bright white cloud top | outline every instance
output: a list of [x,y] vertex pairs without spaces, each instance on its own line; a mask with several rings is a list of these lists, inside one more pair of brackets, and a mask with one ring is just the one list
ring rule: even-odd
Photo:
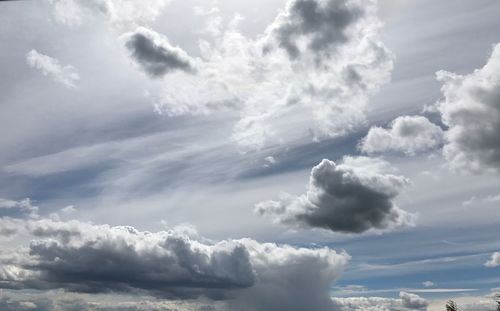
[[443,121],[449,128],[446,133],[447,143],[444,147],[444,154],[452,168],[477,172],[489,171],[498,172],[500,165],[500,142],[498,135],[500,128],[500,45],[496,45],[487,63],[484,67],[464,76],[444,71],[437,72],[437,79],[443,83],[442,91],[445,98],[437,104],[438,109],[442,116]]

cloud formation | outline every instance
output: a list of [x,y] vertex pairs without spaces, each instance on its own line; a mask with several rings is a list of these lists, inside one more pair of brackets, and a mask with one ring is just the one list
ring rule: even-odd
[[17,201],[0,198],[0,218],[8,217],[9,218],[24,218],[29,217],[34,218],[38,216],[38,207],[33,205],[29,198],[19,201]]
[[[201,54],[198,75],[179,80],[166,79],[164,89],[153,98],[158,111],[168,115],[208,113],[224,109],[236,109],[241,115],[234,127],[232,139],[244,149],[261,149],[270,141],[296,136],[294,138],[312,135],[314,139],[344,135],[365,123],[365,112],[369,96],[376,92],[380,86],[388,81],[392,67],[392,55],[378,39],[380,23],[376,14],[376,1],[340,0],[291,0],[265,31],[255,39],[246,37],[237,29],[241,17],[237,16],[225,27],[219,23],[212,39],[199,41]],[[283,120],[299,120],[292,126]],[[210,15],[218,14],[216,10]]]
[[478,173],[485,172],[500,172],[500,141],[497,136],[500,130],[500,44],[497,44],[485,66],[467,75],[460,75],[444,71],[439,71],[436,78],[443,83],[442,89],[443,99],[437,105],[437,109],[441,114],[443,122],[449,129],[446,133],[447,142],[442,152],[452,168]]
[[426,311],[428,304],[426,300],[417,295],[405,292],[399,292],[400,299],[373,297],[360,297],[338,298],[333,298],[334,302],[337,306],[338,310],[345,311],[355,311],[359,310],[368,311],[390,311],[394,310],[407,311],[413,310]]
[[486,267],[495,267],[500,266],[500,252],[496,252],[492,254],[491,257],[485,264]]
[[19,236],[31,236],[30,246],[0,252],[0,287],[19,290],[26,289],[61,289],[72,292],[89,293],[140,293],[162,298],[182,300],[204,297],[214,301],[223,301],[230,310],[303,310],[307,305],[316,310],[331,311],[333,304],[330,298],[330,287],[339,276],[350,257],[344,253],[339,254],[328,248],[307,249],[269,243],[260,243],[250,239],[228,240],[213,242],[185,230],[171,230],[152,233],[125,226],[96,225],[77,221],[63,221],[40,218],[19,220]]
[[73,66],[69,65],[61,65],[58,60],[49,56],[43,54],[33,49],[26,54],[26,59],[27,63],[30,67],[35,69],[41,72],[44,76],[48,76],[55,81],[61,83],[70,88],[76,88],[76,83],[80,78],[76,70]]
[[142,22],[155,20],[162,10],[170,1],[168,0],[147,0],[138,2],[133,0],[49,0],[53,7],[54,15],[57,21],[70,26],[74,26],[82,24],[92,18],[97,16],[105,19],[113,23]]
[[367,135],[360,143],[360,149],[366,153],[378,153],[391,151],[400,152],[410,155],[434,149],[440,146],[443,142],[443,132],[440,127],[430,122],[427,118],[420,116],[401,116],[392,121],[387,129],[380,127],[371,127]]
[[345,157],[341,165],[326,159],[312,169],[308,187],[307,193],[296,197],[289,195],[284,196],[278,201],[266,201],[257,204],[255,210],[258,214],[271,216],[279,223],[326,229],[336,232],[351,233],[361,233],[372,229],[383,230],[406,226],[413,224],[414,216],[401,209],[394,204],[394,199],[409,181],[404,177],[382,172],[388,169],[388,163],[381,160],[362,157],[357,158]]
[[331,56],[336,52],[336,48],[349,40],[349,28],[364,16],[365,10],[354,1],[323,1],[301,0],[288,1],[286,8],[276,19],[272,25],[268,29],[270,40],[274,41],[275,45],[285,50],[292,59],[297,59],[300,55],[309,51],[317,55],[319,60],[322,60],[321,56]]
[[426,310],[428,305],[428,302],[423,298],[415,294],[402,291],[399,295],[402,301],[403,306],[409,309],[414,310]]
[[147,74],[153,78],[157,78],[169,73],[177,71],[183,71],[189,73],[193,73],[196,71],[195,66],[195,61],[183,50],[176,46],[172,46],[166,37],[149,29],[143,27],[139,27],[134,31],[123,35],[122,38],[126,47],[137,65]]

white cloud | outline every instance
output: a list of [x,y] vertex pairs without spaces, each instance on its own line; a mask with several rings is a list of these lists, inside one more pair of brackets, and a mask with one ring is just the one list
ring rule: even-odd
[[411,310],[426,310],[428,303],[426,300],[415,294],[410,293],[402,291],[399,295],[402,300],[402,302],[403,306]]
[[32,50],[26,54],[26,58],[28,65],[33,68],[38,70],[45,76],[47,76],[58,82],[63,84],[68,87],[72,88],[76,88],[76,83],[80,78],[76,70],[73,66],[69,65],[61,65],[59,61],[56,59],[38,52],[37,50]]
[[[245,149],[259,149],[264,147],[270,140],[309,135],[311,130],[315,139],[338,136],[351,132],[365,122],[365,112],[369,96],[378,90],[380,86],[388,81],[392,67],[392,55],[378,39],[380,23],[376,15],[376,1],[341,0],[313,1],[291,0],[263,34],[254,39],[245,36],[237,29],[241,17],[237,16],[224,29],[220,24],[210,31],[213,35],[213,41],[200,41],[201,59],[198,76],[179,79],[166,79],[164,89],[153,97],[159,111],[171,115],[194,113],[206,113],[228,108],[235,109],[240,112],[240,120],[234,125],[233,140]],[[217,11],[211,11],[212,19],[217,15]],[[284,121],[294,120],[293,124]]]
[[168,0],[145,0],[141,1],[127,0],[50,0],[54,10],[54,17],[60,22],[70,26],[79,25],[97,16],[104,18],[112,23],[131,23],[152,21],[156,19],[163,9],[170,1]]
[[426,281],[422,282],[422,285],[425,287],[434,287],[436,284],[434,282],[430,281]]
[[296,197],[289,195],[285,195],[278,201],[266,201],[257,204],[255,211],[262,215],[269,215],[280,223],[327,229],[335,232],[354,233],[360,233],[371,229],[380,230],[392,229],[413,224],[415,216],[402,210],[395,205],[393,200],[398,194],[401,188],[410,182],[404,177],[382,172],[389,169],[388,163],[378,159],[345,157],[340,165],[326,159],[312,169],[307,194]]
[[365,138],[360,142],[360,148],[363,152],[370,153],[377,153],[391,151],[402,152],[406,154],[413,155],[417,153],[434,149],[440,146],[443,141],[443,132],[440,127],[430,122],[427,118],[420,116],[401,116],[392,121],[388,129],[377,127],[372,127]]
[[498,104],[500,100],[500,44],[497,44],[485,66],[467,75],[460,75],[443,71],[437,73],[438,80],[443,82],[442,91],[444,98],[436,105],[442,116],[443,123],[449,127],[446,136],[447,142],[444,147],[443,152],[450,165],[454,169],[470,171],[475,173],[500,171],[500,141],[497,136],[500,131],[500,108]]
[[0,198],[0,218],[6,218],[4,217],[13,218],[26,218],[24,217],[37,218],[38,216],[38,207],[33,205],[31,200],[29,198],[19,201],[10,200],[2,198]]
[[496,252],[492,254],[491,257],[485,264],[486,267],[495,267],[500,266],[500,252]]

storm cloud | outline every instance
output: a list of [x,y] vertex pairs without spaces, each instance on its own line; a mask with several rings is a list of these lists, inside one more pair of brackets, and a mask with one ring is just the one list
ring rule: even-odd
[[308,187],[307,194],[296,197],[287,195],[276,201],[267,201],[257,204],[255,210],[258,214],[271,216],[279,223],[326,229],[336,232],[351,233],[361,233],[371,229],[388,229],[405,226],[412,224],[414,216],[397,207],[393,202],[402,187],[408,184],[408,180],[404,177],[381,172],[389,166],[381,160],[360,157],[356,158],[346,157],[340,165],[325,159],[312,169]]
[[188,233],[179,229],[156,232],[140,231],[132,227],[124,226],[95,225],[78,221],[63,221],[41,218],[24,220],[19,236],[32,236],[28,246],[0,253],[0,287],[17,290],[36,290],[62,289],[69,292],[86,293],[122,293],[151,295],[162,299],[189,300],[203,297],[214,302],[221,301],[231,310],[303,310],[307,305],[316,310],[331,311],[333,306],[329,295],[330,287],[340,275],[349,258],[346,253],[338,253],[328,248],[299,248],[271,243],[260,243],[251,239],[227,240],[212,242],[192,232]]

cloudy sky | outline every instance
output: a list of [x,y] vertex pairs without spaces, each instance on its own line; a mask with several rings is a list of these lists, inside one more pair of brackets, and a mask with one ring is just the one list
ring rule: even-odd
[[0,151],[0,310],[166,311],[203,310],[260,311],[443,310],[447,299],[454,299],[466,310],[493,310],[496,304],[491,297],[500,290],[500,65],[500,2],[496,0],[142,0],[25,0],[0,2]]

